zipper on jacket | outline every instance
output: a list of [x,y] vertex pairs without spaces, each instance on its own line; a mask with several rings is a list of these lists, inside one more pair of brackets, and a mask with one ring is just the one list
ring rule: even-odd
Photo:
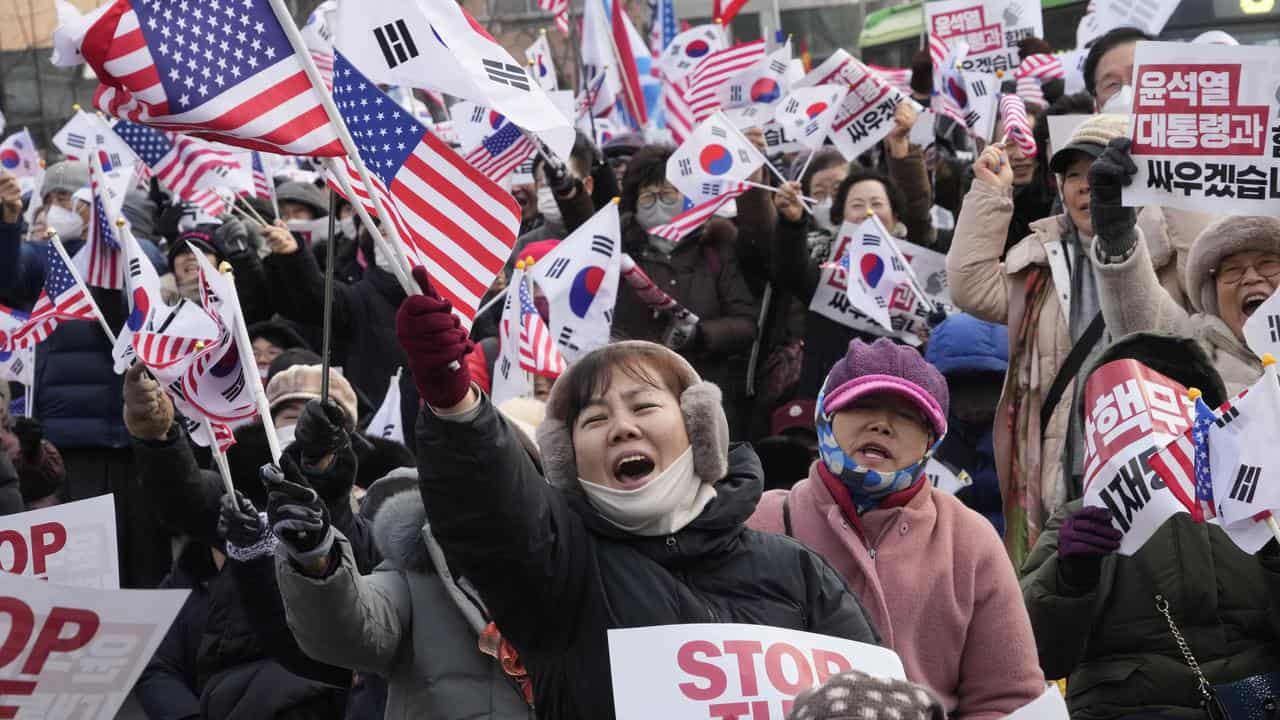
[[870,558],[873,562],[876,560],[877,554],[877,549],[874,547],[869,547],[868,551]]
[[[709,622],[716,623],[721,622],[711,602],[703,599],[690,583],[688,576],[682,572],[672,572],[672,575],[684,585],[691,593],[702,601],[709,618]],[[679,552],[678,542],[674,535],[669,535],[666,539],[665,543],[669,552],[674,554]]]
[[678,543],[674,535],[669,535],[666,540],[666,545],[669,553],[679,553]]

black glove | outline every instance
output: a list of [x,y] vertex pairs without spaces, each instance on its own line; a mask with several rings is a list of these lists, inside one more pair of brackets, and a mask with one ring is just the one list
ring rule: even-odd
[[286,547],[293,558],[301,564],[326,556],[332,548],[333,534],[327,507],[304,477],[296,463],[290,456],[283,455],[279,466],[268,464],[261,467],[260,476],[268,492],[267,513],[272,532]]
[[[266,521],[253,504],[240,492],[236,490],[234,499],[228,494],[223,494],[217,530],[219,536],[236,549],[247,549],[261,545],[270,535]],[[231,554],[235,551],[230,548]]]
[[41,451],[41,444],[43,437],[43,429],[40,421],[32,418],[20,417],[14,421],[13,432],[18,439],[22,457],[29,462],[34,462],[39,458]]
[[1137,169],[1130,155],[1130,139],[1121,137],[1111,140],[1104,152],[1092,165],[1089,171],[1090,197],[1090,211],[1094,232],[1100,245],[1101,254],[1108,258],[1126,259],[1137,241],[1136,225],[1138,221],[1136,208],[1122,206],[1122,189],[1130,184]]
[[215,246],[227,257],[236,257],[256,249],[252,240],[249,229],[243,221],[235,218],[229,218],[213,232],[211,238]]
[[543,161],[543,174],[549,188],[557,195],[567,195],[575,186],[578,180],[569,174],[567,166],[558,162]]
[[310,465],[329,455],[338,454],[350,447],[351,439],[346,429],[349,422],[345,410],[331,399],[323,403],[318,400],[311,400],[307,402],[297,422],[294,444],[299,452],[304,465]]

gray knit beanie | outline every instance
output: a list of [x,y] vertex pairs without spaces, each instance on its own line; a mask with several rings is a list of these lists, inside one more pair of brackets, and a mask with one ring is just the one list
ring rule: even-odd
[[49,166],[46,170],[40,192],[41,198],[47,197],[49,193],[60,190],[70,193],[74,193],[82,188],[87,188],[89,184],[88,166],[84,162],[65,160]]
[[787,720],[945,720],[946,715],[940,702],[924,687],[907,681],[876,677],[857,671],[850,671],[832,677],[824,684],[802,693],[796,700]]
[[1262,251],[1280,255],[1280,218],[1267,216],[1229,216],[1217,220],[1202,231],[1192,244],[1188,254],[1185,281],[1185,288],[1193,308],[1200,312],[1220,317],[1214,274],[1221,263],[1231,255],[1244,251]]

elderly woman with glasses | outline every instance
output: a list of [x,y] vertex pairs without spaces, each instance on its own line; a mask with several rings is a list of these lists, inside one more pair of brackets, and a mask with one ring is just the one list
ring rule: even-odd
[[623,180],[621,201],[623,249],[656,286],[690,312],[692,316],[657,310],[625,280],[619,283],[613,326],[614,337],[662,343],[688,360],[703,378],[723,388],[726,411],[734,438],[741,436],[746,417],[745,374],[755,330],[756,302],[744,278],[735,248],[737,232],[733,224],[715,216],[677,242],[652,232],[684,211],[684,197],[666,178],[666,164],[673,150],[670,146],[646,146],[631,157]]
[[1152,269],[1146,240],[1136,224],[1135,209],[1121,206],[1121,188],[1130,183],[1136,168],[1129,153],[1129,139],[1115,139],[1090,169],[1091,209],[1097,240],[1093,246],[1100,304],[1111,338],[1142,330],[1192,337],[1207,351],[1232,396],[1256,382],[1262,372],[1261,362],[1245,343],[1243,325],[1280,286],[1280,218],[1225,216],[1204,229],[1192,243],[1186,262],[1183,285],[1196,314],[1189,314],[1161,287]]

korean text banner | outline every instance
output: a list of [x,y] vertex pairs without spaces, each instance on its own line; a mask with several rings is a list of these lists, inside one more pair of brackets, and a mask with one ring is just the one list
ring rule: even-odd
[[1280,215],[1280,151],[1274,139],[1280,128],[1277,118],[1280,102],[1277,79],[1280,75],[1280,48],[1253,46],[1230,46],[1143,42],[1137,44],[1133,80],[1132,157],[1139,170],[1122,197],[1126,206],[1160,205],[1222,214]]
[[899,656],[887,648],[800,631],[744,624],[691,624],[609,630],[608,637],[616,720],[698,720],[733,717],[760,720],[782,720],[790,711],[795,696],[807,689],[823,683],[832,676],[853,669],[881,677],[906,679]]
[[68,587],[0,573],[0,610],[6,618],[0,631],[0,681],[5,689],[0,701],[0,717],[30,720],[55,717],[100,720],[113,718],[163,638],[186,599],[188,590],[105,590]]
[[899,103],[910,99],[861,62],[842,50],[837,50],[831,57],[804,77],[795,87],[802,88],[824,85],[840,85],[848,88],[848,93],[836,114],[829,131],[829,137],[844,157],[851,161],[883,139],[894,128],[894,115]]
[[0,517],[0,571],[47,581],[54,584],[89,588],[118,589],[120,585],[115,510],[112,494],[36,510]]
[[1044,37],[1041,3],[1037,0],[946,0],[925,3],[926,32],[937,34],[950,48],[961,42],[968,43],[969,51],[962,65],[962,70],[989,73],[999,71],[1010,72],[1017,68],[1020,62],[1017,44],[1026,37]]

